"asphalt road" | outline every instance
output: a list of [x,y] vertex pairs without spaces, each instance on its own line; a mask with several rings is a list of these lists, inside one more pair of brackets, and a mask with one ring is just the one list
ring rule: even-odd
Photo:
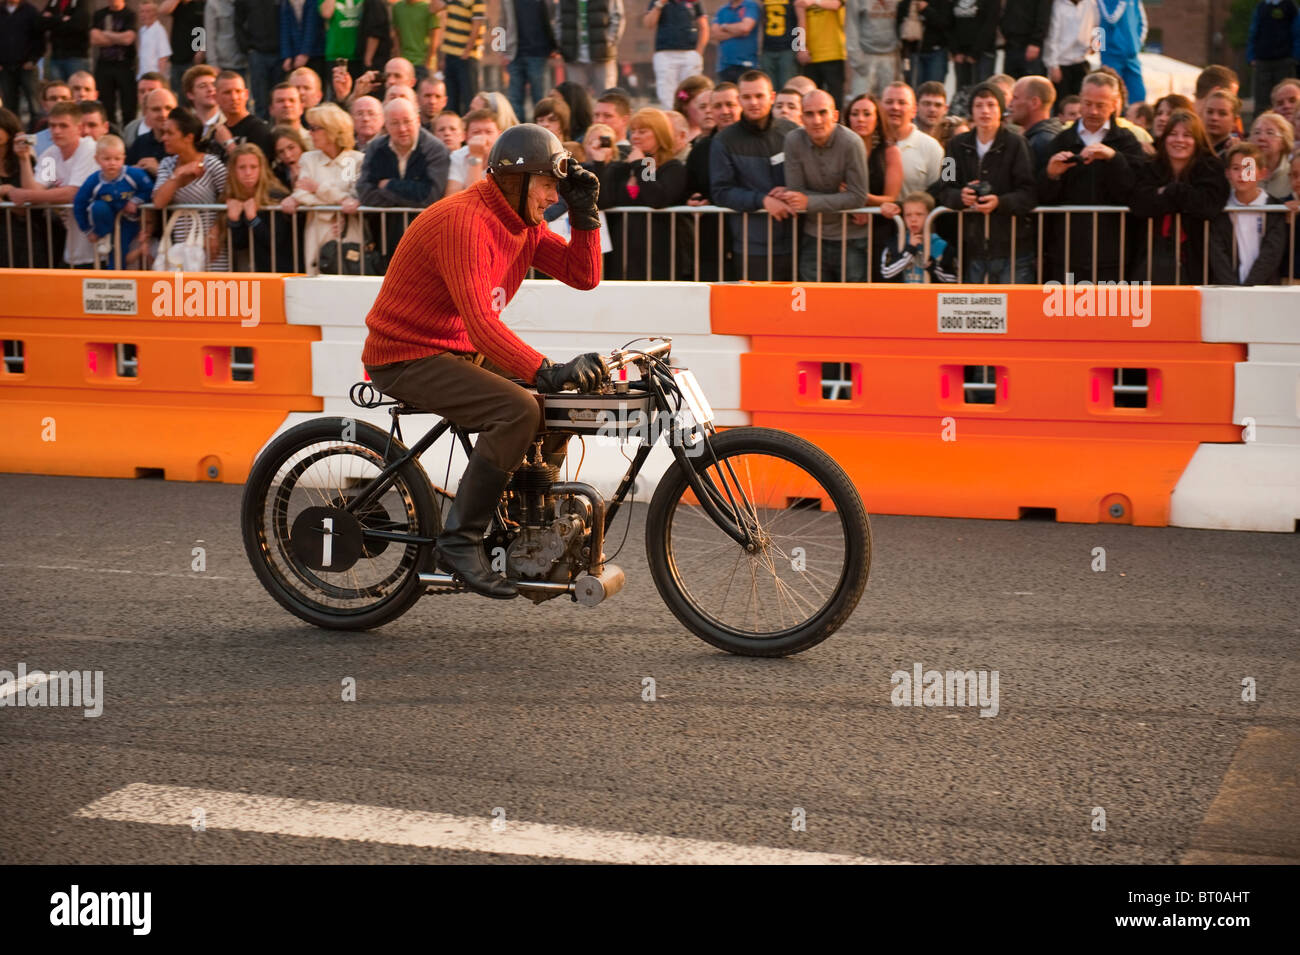
[[[224,805],[239,794],[491,820],[494,808],[508,827],[531,824],[643,835],[672,859],[681,839],[919,863],[1300,861],[1300,666],[1300,536],[876,516],[875,557],[866,596],[842,631],[809,652],[780,661],[728,657],[685,632],[660,601],[645,566],[639,505],[619,563],[629,574],[626,590],[598,608],[430,595],[397,622],[370,633],[321,632],[288,615],[259,586],[246,562],[238,532],[239,487],[136,481],[0,476],[0,669],[102,670],[103,715],[58,707],[0,707],[0,863],[564,862],[546,850],[446,848],[392,836],[382,824],[361,835],[311,827],[312,807],[293,802],[261,831],[214,808],[204,830],[170,820],[125,821],[90,806],[132,785],[187,788],[176,799]],[[892,706],[891,673],[921,668],[999,671],[997,716],[981,717],[977,708]],[[206,570],[192,571],[192,547],[205,547]],[[1095,547],[1106,548],[1106,571],[1093,571]],[[355,679],[356,701],[341,700],[346,677]],[[642,700],[644,677],[655,680],[656,700]],[[1255,701],[1242,701],[1245,679],[1254,680]]]

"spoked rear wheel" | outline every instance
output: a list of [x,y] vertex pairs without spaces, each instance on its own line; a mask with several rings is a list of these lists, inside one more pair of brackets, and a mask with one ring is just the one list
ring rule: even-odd
[[867,514],[856,488],[835,461],[810,442],[789,433],[763,428],[735,428],[712,437],[716,462],[707,449],[691,463],[718,491],[726,511],[731,500],[751,527],[756,546],[751,552],[724,532],[701,506],[680,465],[667,471],[648,507],[646,531],[647,556],[654,581],[667,606],[682,623],[708,643],[733,653],[755,656],[784,656],[810,648],[834,633],[851,616],[866,585],[871,559],[871,535]]
[[[432,546],[368,538],[365,531],[382,531],[432,538],[440,531],[440,516],[425,471],[414,460],[402,466],[381,496],[359,508],[347,509],[387,464],[384,455],[389,435],[364,421],[327,417],[292,428],[271,443],[257,460],[247,482],[240,514],[247,555],[260,581],[280,604],[303,620],[324,628],[358,630],[379,626],[403,614],[423,593],[417,576],[430,558]],[[401,457],[407,450],[399,441],[392,440],[387,462]]]

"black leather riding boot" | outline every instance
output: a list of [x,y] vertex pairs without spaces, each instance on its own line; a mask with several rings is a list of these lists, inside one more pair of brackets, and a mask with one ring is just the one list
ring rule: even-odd
[[511,476],[475,454],[471,456],[460,482],[442,534],[436,540],[439,563],[464,581],[469,589],[484,596],[501,599],[513,598],[519,594],[514,585],[491,569],[483,549],[484,534]]

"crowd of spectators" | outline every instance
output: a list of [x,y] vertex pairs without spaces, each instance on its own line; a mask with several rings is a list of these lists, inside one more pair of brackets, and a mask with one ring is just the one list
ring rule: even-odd
[[[481,0],[0,0],[0,203],[0,265],[101,267],[381,271],[417,211],[481,181],[496,137],[521,120],[545,125],[601,180],[601,209],[714,206],[750,216],[652,216],[621,211],[603,227],[606,277],[1009,282],[1080,278],[1259,284],[1293,276],[1300,175],[1295,126],[1300,120],[1300,14],[1294,0],[1260,0],[1252,20],[1248,51],[1254,78],[1253,110],[1246,114],[1234,71],[1219,65],[1202,70],[1193,99],[1172,94],[1148,103],[1138,57],[1146,32],[1145,10],[1134,0],[645,0],[640,22],[654,31],[655,102],[641,105],[618,82],[618,50],[626,22],[624,0],[502,0],[502,24],[490,32]],[[479,88],[488,37],[506,63],[502,92]],[[1032,209],[1051,206],[1125,206],[1129,212],[1039,216]],[[561,203],[546,216],[553,229],[568,228]],[[718,46],[713,76],[703,73],[709,43]],[[1285,204],[1289,213],[1229,211]]]

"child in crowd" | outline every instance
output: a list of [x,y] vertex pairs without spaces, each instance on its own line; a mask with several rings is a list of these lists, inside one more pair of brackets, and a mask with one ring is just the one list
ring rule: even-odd
[[[1212,223],[1211,274],[1214,284],[1248,286],[1277,283],[1287,247],[1286,223],[1283,214],[1233,213],[1225,211]],[[1237,142],[1226,151],[1227,175],[1232,191],[1226,206],[1227,210],[1269,205],[1271,200],[1260,184],[1269,180],[1272,171],[1264,165],[1264,151],[1255,143]]]
[[229,241],[234,257],[231,262],[231,271],[287,271],[295,267],[292,223],[285,214],[266,208],[278,204],[289,194],[272,172],[270,163],[256,143],[244,143],[234,147],[229,158],[225,197],[227,216],[213,224],[213,233],[218,247]]
[[908,194],[901,202],[901,209],[907,236],[905,244],[900,250],[893,242],[886,245],[882,254],[882,274],[885,280],[904,283],[957,282],[957,277],[952,248],[941,236],[931,233],[928,254],[922,250],[924,223],[935,206],[935,198],[928,193],[919,191]]
[[121,264],[113,260],[115,224],[120,221],[120,247],[117,251],[119,260],[124,259],[133,246],[140,230],[139,207],[152,198],[153,179],[139,167],[125,165],[125,145],[117,135],[107,134],[98,140],[94,155],[100,170],[89,176],[79,188],[73,203],[73,212],[78,226],[95,244],[95,250],[104,268],[115,269]]

